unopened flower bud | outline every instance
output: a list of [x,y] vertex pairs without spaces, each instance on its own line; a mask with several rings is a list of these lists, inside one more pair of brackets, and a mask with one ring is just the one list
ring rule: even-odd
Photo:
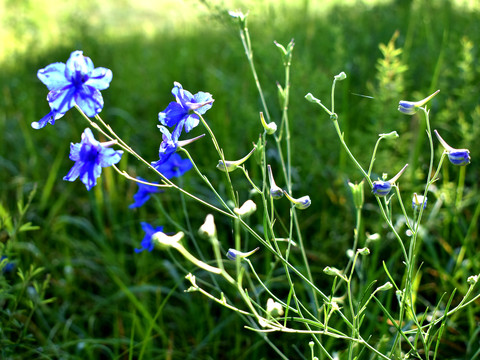
[[420,108],[422,106],[425,104],[435,96],[440,90],[438,90],[422,100],[416,102],[401,100],[399,104],[398,110],[403,113],[408,115],[412,115],[416,113]]
[[270,165],[267,165],[269,179],[270,185],[270,195],[271,195],[273,199],[280,199],[284,194],[282,189],[276,185],[275,181],[274,180],[272,170]]
[[199,229],[199,235],[210,239],[215,237],[216,235],[216,228],[213,215],[212,214],[208,214],[205,219],[205,221]]
[[478,275],[472,275],[474,276],[469,276],[467,280],[467,283],[470,285],[475,285],[477,283],[478,279]]
[[268,135],[271,135],[275,133],[277,129],[277,126],[275,122],[271,122],[267,124],[263,115],[263,112],[260,112],[260,117],[262,125],[264,129]]
[[450,162],[455,165],[461,166],[469,164],[471,160],[470,153],[468,149],[456,149],[447,144],[439,134],[437,130],[433,130],[436,135],[438,139],[444,148],[446,152]]
[[311,200],[309,196],[308,195],[301,197],[297,199],[292,197],[285,191],[284,192],[285,195],[295,207],[302,210],[308,208],[311,204]]
[[236,208],[233,210],[235,214],[236,214],[243,218],[243,217],[247,217],[254,213],[255,212],[257,208],[255,203],[252,200],[248,199],[240,208]]
[[343,80],[347,78],[347,74],[346,76],[345,72],[342,72],[337,75],[336,74],[334,78],[336,81],[340,81]]
[[345,278],[344,277],[341,271],[338,269],[334,267],[332,267],[328,266],[324,268],[323,272],[328,275],[333,276],[337,276],[343,278]]
[[228,259],[233,260],[237,260],[235,259],[240,258],[242,259],[247,257],[259,250],[259,247],[258,247],[253,250],[249,252],[242,252],[232,248],[229,249],[226,255]]
[[281,316],[285,313],[281,304],[275,301],[271,298],[270,297],[267,301],[266,311],[270,316],[275,317]]
[[179,244],[179,241],[184,237],[184,233],[182,232],[178,232],[177,234],[170,236],[162,232],[157,232],[152,235],[152,240],[157,242],[161,247],[172,247],[177,248]]
[[400,136],[398,134],[396,131],[393,131],[389,133],[385,133],[379,134],[379,138],[380,137],[383,139],[394,139]]
[[375,195],[380,196],[384,196],[388,195],[393,185],[403,173],[407,167],[408,165],[407,163],[394,177],[387,181],[380,180],[376,181],[373,182],[373,186],[372,191]]
[[385,291],[389,290],[393,288],[393,286],[391,282],[388,282],[383,285],[377,288],[376,291]]
[[352,193],[353,197],[354,204],[357,209],[361,209],[363,207],[364,199],[364,189],[363,184],[364,184],[363,180],[358,184],[354,184],[350,182],[348,184]]
[[370,252],[369,248],[365,247],[364,248],[358,249],[357,252],[361,255],[366,256],[364,255],[369,255],[370,253]]
[[421,208],[423,203],[423,209],[425,209],[427,205],[427,197],[421,196],[423,195],[418,195],[415,193],[413,194],[412,203],[412,207],[415,211],[419,211]]
[[256,147],[254,147],[246,156],[239,160],[233,161],[229,161],[225,160],[225,163],[223,160],[219,160],[217,167],[219,170],[224,171],[230,172],[235,170],[236,169],[246,161],[253,153],[256,149]]

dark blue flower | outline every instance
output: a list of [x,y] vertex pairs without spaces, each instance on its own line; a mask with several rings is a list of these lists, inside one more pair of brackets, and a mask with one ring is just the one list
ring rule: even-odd
[[95,68],[90,58],[83,56],[83,51],[73,51],[65,64],[60,62],[51,64],[44,68],[39,70],[37,74],[38,78],[45,84],[50,91],[47,98],[53,114],[47,115],[48,119],[43,118],[41,121],[32,123],[33,128],[40,128],[46,125],[48,121],[51,125],[59,117],[58,114],[63,114],[77,104],[87,116],[92,117],[99,113],[103,107],[103,99],[100,91],[108,88],[113,76],[111,70],[101,67]]
[[163,140],[160,145],[159,152],[159,162],[162,163],[167,161],[173,153],[175,153],[178,147],[178,139],[173,138],[169,131],[166,127],[159,125],[158,127],[159,129],[162,133],[162,138]]
[[13,262],[8,261],[8,260],[7,256],[4,255],[0,257],[0,263],[4,263],[2,270],[3,273],[7,273],[13,271],[15,267],[15,263]]
[[456,150],[448,152],[447,155],[451,163],[459,166],[468,165],[471,161],[470,153],[468,149],[456,149]]
[[136,249],[138,248],[134,249],[136,251],[135,252],[139,253],[145,250],[149,251],[150,252],[152,251],[154,247],[154,243],[152,237],[155,233],[159,232],[163,232],[163,226],[161,226],[154,228],[149,224],[145,222],[141,223],[142,228],[145,233],[145,235],[140,244],[142,248]]
[[372,191],[375,195],[380,196],[384,196],[388,195],[391,190],[392,186],[392,184],[388,181],[383,181],[379,180],[373,182],[373,186]]
[[107,147],[105,147],[114,143],[99,143],[94,137],[90,129],[88,127],[82,135],[81,143],[75,144],[71,143],[70,150],[70,154],[69,158],[76,162],[69,172],[63,179],[69,181],[74,181],[79,177],[89,191],[96,184],[96,180],[101,174],[102,167],[107,167],[119,162],[123,153],[121,150],[115,150]]
[[170,179],[174,177],[179,177],[191,169],[193,165],[189,158],[184,159],[177,153],[172,154],[166,161],[159,160],[151,163],[157,170],[165,176],[165,178]]
[[[135,208],[143,206],[145,202],[149,200],[151,194],[154,193],[158,193],[163,191],[159,188],[159,187],[138,182],[137,181],[138,189],[137,193],[133,196],[134,201],[135,202],[130,205],[129,204],[129,208]],[[142,181],[146,181],[145,180],[139,177],[138,179]],[[159,184],[157,183],[152,183],[155,184]]]
[[393,185],[400,177],[406,169],[408,167],[407,163],[396,175],[389,180],[388,181],[378,180],[373,182],[372,191],[375,195],[380,196],[384,196],[388,195],[391,190]]
[[437,130],[433,130],[440,142],[444,148],[450,162],[455,165],[461,166],[468,165],[471,161],[470,153],[468,149],[459,149],[453,148],[445,142],[445,141],[440,135]]
[[164,111],[159,113],[159,120],[162,125],[171,127],[176,126],[172,135],[176,141],[180,137],[183,127],[187,133],[199,124],[199,117],[194,112],[203,115],[206,111],[210,109],[214,100],[210,93],[203,92],[199,92],[193,95],[188,91],[183,89],[181,83],[175,82],[171,93],[176,97],[176,102],[171,102]]
[[403,100],[399,101],[399,105],[398,110],[403,113],[407,115],[412,115],[416,113],[419,109],[435,96],[440,90],[437,90],[437,91],[423,99],[415,102]]

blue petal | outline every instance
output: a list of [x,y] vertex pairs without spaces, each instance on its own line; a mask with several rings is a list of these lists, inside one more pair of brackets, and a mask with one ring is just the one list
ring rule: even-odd
[[54,126],[55,120],[56,120],[60,118],[65,114],[57,112],[56,112],[52,110],[45,116],[37,122],[32,122],[31,124],[32,128],[36,129],[40,129],[44,127],[49,123]]
[[108,167],[112,165],[116,164],[120,161],[123,154],[123,150],[116,150],[109,148],[101,147],[103,148],[100,153],[99,156],[99,165],[102,167]]
[[[214,100],[211,94],[206,92],[198,92],[198,93],[194,95],[194,102],[197,103],[203,103]],[[195,110],[198,113],[202,115],[212,107],[212,103],[205,105]]]
[[66,87],[58,90],[51,90],[47,96],[47,100],[52,110],[61,113],[65,113],[75,105],[75,101],[73,97],[75,93],[75,88],[71,86]]
[[49,90],[57,90],[69,85],[70,85],[70,81],[65,77],[65,71],[66,65],[63,63],[57,62],[59,63],[54,63],[49,65],[43,69],[38,70],[37,75],[40,81],[46,85]]
[[72,81],[79,81],[90,73],[94,68],[93,63],[90,58],[83,56],[83,51],[73,51],[70,56],[66,63],[66,71],[65,73],[66,77]]
[[113,75],[112,71],[106,68],[100,67],[93,69],[89,76],[89,79],[84,84],[90,86],[99,90],[103,90],[108,88],[112,79]]
[[184,122],[185,126],[185,130],[187,133],[194,128],[199,125],[199,117],[195,114],[191,114],[186,117]]
[[164,111],[159,113],[159,120],[162,125],[170,126],[174,126],[185,117],[189,113],[186,109],[179,104],[175,102],[171,102]]
[[92,87],[88,86],[82,86],[81,89],[77,90],[74,97],[76,103],[88,117],[92,117],[99,113],[102,109],[104,104],[102,95],[101,95],[100,91]]

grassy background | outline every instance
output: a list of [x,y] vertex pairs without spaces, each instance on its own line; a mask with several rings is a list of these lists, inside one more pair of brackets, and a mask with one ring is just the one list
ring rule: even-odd
[[[310,194],[314,205],[301,217],[309,254],[319,285],[331,286],[321,273],[326,264],[341,267],[352,241],[353,211],[345,182],[360,179],[334,139],[334,130],[327,117],[303,98],[308,91],[328,103],[332,76],[344,70],[349,77],[337,87],[337,110],[347,140],[365,164],[369,159],[377,134],[397,130],[402,137],[396,142],[383,144],[375,168],[376,174],[396,172],[406,162],[419,164],[418,171],[405,174],[404,196],[414,191],[420,192],[428,156],[421,118],[404,116],[396,111],[399,99],[419,100],[439,87],[441,92],[432,103],[432,124],[452,146],[470,148],[473,162],[467,167],[464,194],[456,192],[460,170],[447,165],[429,200],[429,209],[423,248],[419,309],[430,306],[455,287],[464,292],[466,276],[480,273],[478,234],[478,145],[480,109],[478,105],[479,7],[474,1],[265,1],[259,6],[256,1],[9,1],[0,1],[0,89],[0,202],[1,220],[0,249],[16,267],[14,271],[3,273],[0,284],[0,358],[77,358],[218,359],[275,358],[261,337],[244,329],[242,320],[196,294],[185,294],[184,271],[177,266],[180,259],[160,252],[133,254],[143,236],[138,222],[146,220],[156,225],[167,224],[165,213],[183,225],[180,195],[168,191],[135,212],[127,209],[137,188],[106,169],[98,186],[88,193],[80,182],[68,183],[61,180],[73,163],[68,160],[69,142],[77,142],[86,124],[74,110],[56,123],[37,132],[29,126],[48,112],[47,90],[36,77],[36,71],[55,61],[65,62],[72,50],[80,49],[98,65],[110,68],[115,76],[109,89],[103,92],[105,107],[101,115],[148,160],[157,160],[160,135],[156,129],[157,115],[172,100],[170,92],[175,80],[193,92],[209,91],[216,100],[207,117],[229,159],[244,156],[261,131],[257,112],[262,110],[234,24],[225,11],[238,8],[250,10],[249,23],[256,63],[273,119],[280,117],[275,81],[283,82],[282,63],[273,39],[285,45],[294,37],[296,43],[292,68],[290,114],[293,136],[295,194]],[[441,349],[444,358],[472,359],[478,348],[478,304],[453,320]],[[387,280],[380,264],[384,259],[392,271],[402,267],[398,262],[399,252],[378,222],[376,208],[366,206],[364,232],[381,233],[382,241],[369,244],[373,255],[364,266],[367,279]],[[215,184],[219,176],[214,170],[216,159],[208,140],[193,144],[190,151]],[[290,358],[306,357],[309,338],[293,339],[290,335],[269,335]],[[194,230],[202,223],[208,210],[189,201],[185,202]],[[208,197],[206,189],[192,173],[182,178],[187,189]],[[148,177],[148,173],[126,156],[120,164],[134,174]],[[392,48],[382,53],[379,44],[388,44],[397,30],[399,34],[393,46],[404,51],[396,55]],[[227,223],[218,218],[220,228],[225,226],[222,242],[225,249],[232,246]],[[380,314],[373,312],[369,316],[377,326]],[[377,334],[378,329],[366,327],[365,334]],[[201,248],[208,256],[210,248]]]

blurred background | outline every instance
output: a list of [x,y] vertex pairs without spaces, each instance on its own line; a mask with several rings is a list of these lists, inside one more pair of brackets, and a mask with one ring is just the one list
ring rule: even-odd
[[[319,274],[319,285],[331,286],[320,274],[326,265],[341,267],[347,262],[345,252],[353,243],[354,209],[347,184],[362,178],[341,149],[328,116],[303,98],[309,91],[328,105],[333,76],[344,70],[348,78],[337,85],[336,108],[345,138],[360,161],[367,166],[378,134],[396,130],[401,138],[382,142],[374,169],[374,180],[385,172],[392,176],[407,162],[411,165],[403,177],[402,187],[407,205],[413,192],[422,193],[430,155],[422,116],[405,116],[397,111],[398,100],[420,100],[437,89],[441,91],[430,104],[432,124],[453,147],[470,149],[473,164],[461,169],[446,164],[429,197],[422,247],[419,304],[426,309],[455,287],[464,294],[466,276],[480,273],[478,233],[479,197],[478,193],[480,120],[479,81],[480,2],[473,0],[363,0],[267,0],[263,1],[165,0],[108,0],[96,1],[0,0],[0,254],[4,260],[0,281],[0,357],[7,359],[219,359],[276,358],[263,338],[243,328],[243,319],[196,294],[186,294],[185,274],[193,269],[175,254],[164,252],[134,254],[143,236],[139,221],[166,226],[166,231],[177,232],[168,219],[185,224],[180,205],[184,200],[194,232],[202,223],[209,210],[168,190],[135,211],[127,209],[138,187],[105,168],[98,186],[88,192],[80,181],[71,183],[61,180],[73,164],[68,158],[70,142],[78,142],[87,122],[73,109],[53,125],[37,131],[29,125],[49,112],[46,87],[35,77],[38,70],[54,62],[65,62],[73,50],[81,50],[98,66],[114,71],[110,88],[102,92],[105,104],[101,117],[148,161],[157,160],[161,136],[157,129],[158,115],[173,99],[171,92],[174,80],[193,93],[207,90],[216,100],[206,117],[228,159],[243,158],[262,131],[258,116],[262,109],[235,23],[227,10],[247,11],[254,58],[272,118],[279,124],[281,115],[276,82],[284,83],[283,62],[274,41],[286,46],[292,38],[295,44],[291,73],[290,117],[292,136],[294,194],[311,196],[313,206],[302,214],[301,224],[314,274]],[[362,247],[368,233],[381,233],[381,241],[368,244],[374,254],[368,261],[368,277],[386,281],[382,260],[392,269],[401,268],[399,248],[380,224],[376,206],[365,205]],[[479,302],[453,321],[442,347],[444,358],[472,359],[478,352]],[[214,170],[218,159],[208,138],[190,145],[189,151],[214,184],[221,184],[221,176]],[[292,359],[309,355],[307,336],[302,343],[288,335],[273,334],[268,337]],[[177,181],[188,190],[208,199],[212,196],[192,171]],[[119,166],[133,174],[154,180],[152,174],[126,155]],[[232,246],[229,220],[217,218],[224,250]],[[240,176],[233,179],[240,191],[249,191]],[[273,164],[278,163],[273,146],[268,159]],[[374,198],[366,188],[366,204],[374,204]],[[202,251],[210,255],[210,245],[202,244]],[[259,175],[252,162],[252,178]],[[203,133],[199,126],[191,136]],[[378,326],[378,313],[371,317]]]

